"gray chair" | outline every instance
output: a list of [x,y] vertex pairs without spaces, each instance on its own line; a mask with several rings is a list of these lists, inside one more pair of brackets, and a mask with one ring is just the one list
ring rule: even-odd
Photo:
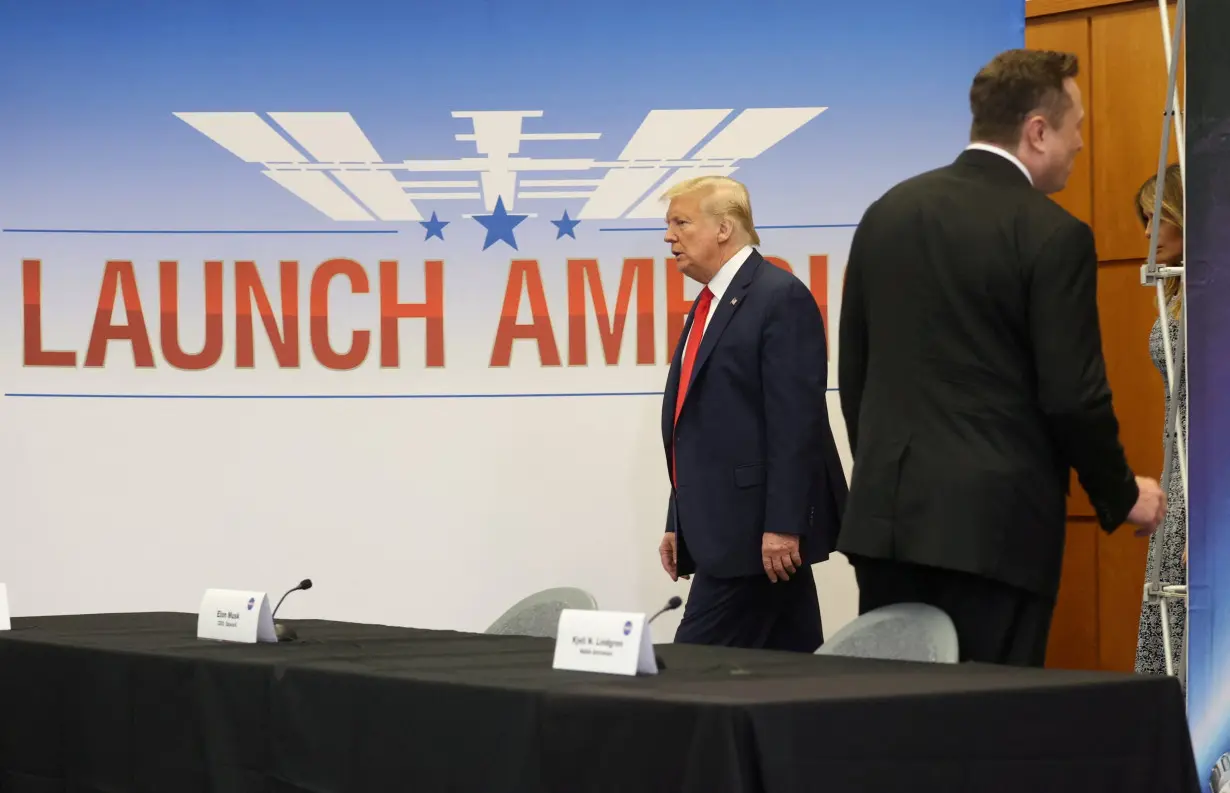
[[556,638],[560,614],[564,609],[597,610],[597,601],[592,595],[581,589],[565,587],[544,590],[526,597],[507,610],[486,630],[486,634],[511,635]]
[[919,603],[904,603],[890,605],[868,612],[845,626],[819,648],[815,654],[826,655],[942,663],[957,663],[959,659],[957,633],[951,620],[945,612],[935,607]]

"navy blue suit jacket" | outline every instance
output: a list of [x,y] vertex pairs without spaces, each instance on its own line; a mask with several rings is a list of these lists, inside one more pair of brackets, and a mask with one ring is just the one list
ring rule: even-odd
[[694,305],[674,352],[663,401],[662,427],[668,470],[673,476],[672,452],[679,472],[669,500],[666,531],[676,531],[679,575],[699,572],[722,578],[765,574],[760,554],[765,531],[799,535],[804,564],[823,562],[834,549],[848,489],[832,435],[827,408],[827,347],[822,317],[811,293],[796,276],[765,261],[755,250],[734,276],[720,301],[714,302],[693,368],[692,381],[676,425],[674,420],[682,357],[695,312]]

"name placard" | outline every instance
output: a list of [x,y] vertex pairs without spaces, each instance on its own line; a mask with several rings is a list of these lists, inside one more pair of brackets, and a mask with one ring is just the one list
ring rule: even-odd
[[11,630],[11,624],[6,585],[0,582],[0,631],[6,631]]
[[262,592],[215,589],[208,589],[203,597],[198,617],[198,638],[243,643],[273,642],[277,640],[267,595]]
[[653,675],[659,673],[644,614],[570,609],[561,613],[557,634],[553,665],[554,669],[626,675]]

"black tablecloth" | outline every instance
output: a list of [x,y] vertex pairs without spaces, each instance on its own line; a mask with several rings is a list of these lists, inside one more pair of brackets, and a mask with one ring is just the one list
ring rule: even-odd
[[1108,792],[1190,793],[1197,783],[1180,690],[1174,679],[962,665],[926,665],[674,645],[658,647],[667,667],[659,676],[632,678],[552,671],[552,641],[312,621],[295,622],[299,643],[236,645],[195,640],[195,615],[158,613],[15,619],[12,632],[0,633],[0,793],[288,793],[449,792],[669,793],[907,791],[1023,793]]

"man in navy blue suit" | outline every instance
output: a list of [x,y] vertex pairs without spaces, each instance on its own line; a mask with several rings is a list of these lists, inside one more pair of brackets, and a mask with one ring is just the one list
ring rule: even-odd
[[673,580],[695,576],[675,642],[814,652],[824,640],[812,565],[825,560],[834,548],[847,487],[830,428],[826,402],[827,348],[822,316],[809,290],[792,274],[769,263],[751,246],[759,244],[747,191],[741,183],[725,177],[699,177],[669,189],[666,238],[681,272],[705,286],[694,303],[674,355],[664,393],[662,429],[671,488],[665,535],[660,545],[661,564]]

